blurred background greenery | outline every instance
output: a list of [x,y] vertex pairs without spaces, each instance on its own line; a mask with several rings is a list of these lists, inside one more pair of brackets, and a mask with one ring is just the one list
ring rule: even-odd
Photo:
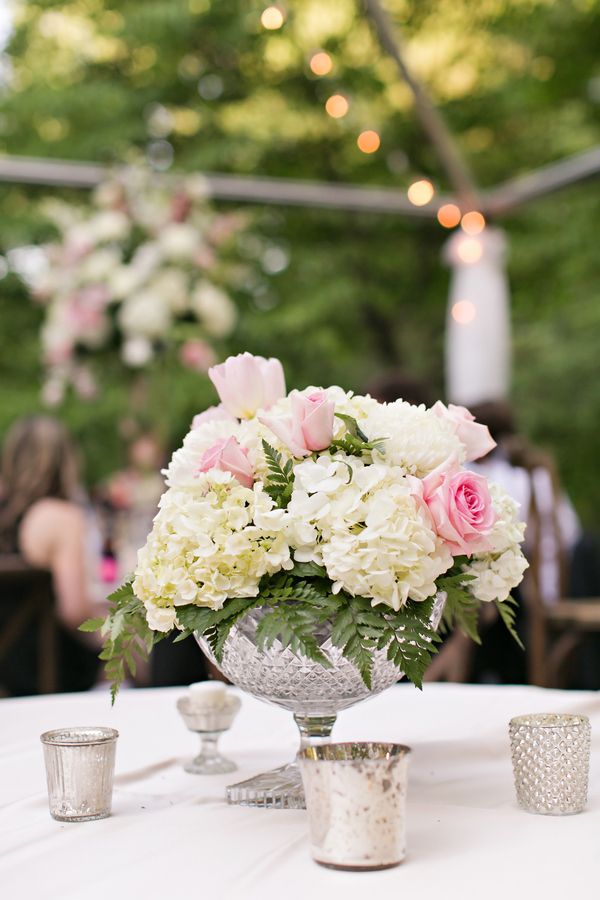
[[[0,153],[120,163],[137,151],[159,170],[231,172],[405,187],[422,174],[443,191],[450,189],[415,116],[411,96],[374,38],[359,3],[352,0],[299,0],[289,3],[283,27],[267,31],[259,20],[266,3],[243,0],[75,0],[69,3],[16,1],[11,6],[12,29],[1,60]],[[439,258],[448,232],[430,221],[381,215],[256,206],[253,210],[259,260],[266,246],[281,248],[290,264],[275,273],[269,265],[257,291],[243,295],[238,327],[223,351],[248,351],[282,357],[290,386],[335,383],[359,390],[376,373],[399,365],[429,381],[434,394],[443,395],[443,337],[449,274]],[[408,60],[446,117],[482,188],[600,143],[600,58],[598,54],[599,0],[387,0],[385,5],[404,32]],[[590,181],[531,204],[501,220],[509,238],[514,340],[513,401],[525,433],[556,455],[564,482],[586,524],[600,526],[600,484],[596,461],[600,442],[598,214],[599,184]],[[0,435],[16,416],[40,408],[41,367],[38,334],[42,313],[10,272],[0,282]],[[122,464],[124,448],[116,424],[127,412],[128,389],[120,368],[106,367],[100,396],[86,403],[71,395],[60,411],[83,444],[91,483]],[[166,359],[152,372],[147,414],[176,444],[195,413],[214,400],[209,380]],[[84,204],[84,192],[0,184],[0,250],[47,239],[52,230],[38,209],[42,200],[56,194]],[[324,113],[324,100],[338,90],[350,99],[349,115],[336,120]],[[381,149],[367,156],[357,148],[356,134],[371,127],[381,135]],[[334,61],[331,73],[318,78],[308,62],[316,50],[326,50]]]

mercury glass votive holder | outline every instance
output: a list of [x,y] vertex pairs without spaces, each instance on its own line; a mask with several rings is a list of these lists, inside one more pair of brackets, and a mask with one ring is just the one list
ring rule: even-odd
[[512,761],[518,805],[527,812],[546,815],[568,815],[581,812],[585,807],[587,800],[591,737],[590,719],[582,715],[558,714],[533,714],[514,717],[509,724]]
[[108,817],[111,812],[117,733],[115,729],[104,727],[72,727],[49,731],[41,734],[46,770],[50,814],[57,820],[64,822],[84,822]]
[[411,748],[393,743],[332,743],[322,746],[305,748],[298,753],[298,761],[301,769],[310,829],[311,852],[316,862],[327,867],[355,871],[391,868],[402,862],[406,853],[405,818],[408,762]]

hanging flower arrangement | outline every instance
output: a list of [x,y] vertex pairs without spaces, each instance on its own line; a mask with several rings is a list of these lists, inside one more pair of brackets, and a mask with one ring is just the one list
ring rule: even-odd
[[238,314],[232,297],[248,273],[235,252],[237,244],[249,221],[242,214],[216,212],[207,202],[205,184],[201,175],[160,181],[144,170],[128,170],[126,174],[103,183],[93,194],[91,207],[84,209],[62,201],[54,201],[46,207],[59,232],[59,240],[42,247],[42,264],[29,280],[34,297],[47,308],[41,338],[46,378],[42,396],[49,405],[58,405],[71,385],[80,397],[90,397],[98,390],[91,362],[94,353],[115,352],[125,368],[144,370],[164,351],[173,351],[183,366],[205,373],[217,360],[219,344],[233,332]]

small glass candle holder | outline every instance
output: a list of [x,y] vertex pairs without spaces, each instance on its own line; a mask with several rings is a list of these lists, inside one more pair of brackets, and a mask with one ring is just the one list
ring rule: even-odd
[[187,696],[180,698],[177,702],[177,707],[188,729],[200,735],[200,752],[194,759],[184,765],[185,771],[193,774],[210,775],[228,773],[237,770],[237,764],[221,755],[218,749],[218,741],[222,733],[230,728],[241,706],[241,699],[229,691],[225,685],[208,682],[191,686]]
[[108,817],[111,812],[116,744],[118,733],[115,729],[102,727],[74,727],[48,731],[41,735],[45,760],[50,813],[56,820],[64,822],[84,822]]
[[405,818],[409,748],[398,744],[382,743],[333,743],[317,747],[310,747],[300,751],[298,759],[302,773],[309,824],[312,855],[316,862],[327,867],[349,870],[369,870],[390,868],[402,862],[406,853]]
[[563,714],[532,714],[515,717],[509,723],[511,751],[517,799],[519,806],[528,812],[546,815],[568,815],[581,812],[585,807],[587,799],[591,736],[590,722],[586,716]]

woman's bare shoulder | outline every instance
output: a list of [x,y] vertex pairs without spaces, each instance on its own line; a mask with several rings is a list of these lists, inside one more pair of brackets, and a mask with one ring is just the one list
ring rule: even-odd
[[80,506],[70,501],[53,498],[45,498],[33,504],[29,509],[23,519],[23,528],[28,523],[42,525],[49,524],[54,528],[72,527],[77,528],[82,527],[84,520],[84,513]]
[[33,504],[23,518],[19,535],[19,542],[22,554],[37,565],[47,565],[58,548],[67,546],[78,539],[85,526],[84,513],[78,505],[68,501],[52,498],[45,498]]

